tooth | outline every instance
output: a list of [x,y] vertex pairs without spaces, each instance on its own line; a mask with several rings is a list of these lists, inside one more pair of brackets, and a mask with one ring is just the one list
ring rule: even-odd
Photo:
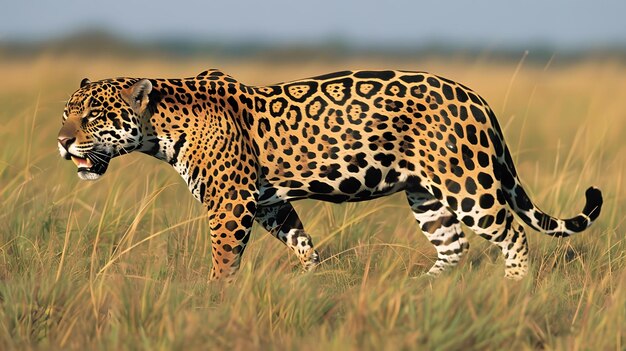
[[74,156],[71,156],[72,161],[74,162],[77,167],[91,168],[93,165],[93,164],[90,159],[86,158],[82,158]]

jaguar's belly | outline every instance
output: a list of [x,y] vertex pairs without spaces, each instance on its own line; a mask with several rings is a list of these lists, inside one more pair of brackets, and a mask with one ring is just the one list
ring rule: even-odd
[[259,204],[263,206],[285,201],[293,201],[303,199],[314,199],[336,203],[365,201],[389,195],[405,189],[408,184],[419,184],[419,181],[392,170],[369,169],[360,174],[356,174],[349,177],[338,179],[318,178],[305,180],[301,178],[295,179],[270,179],[262,178],[259,193]]

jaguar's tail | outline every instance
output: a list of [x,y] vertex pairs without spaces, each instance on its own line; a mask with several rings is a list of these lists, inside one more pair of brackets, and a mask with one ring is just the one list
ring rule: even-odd
[[517,175],[510,152],[504,141],[503,135],[493,111],[489,110],[489,115],[494,131],[489,134],[497,156],[493,160],[496,177],[500,178],[502,190],[507,202],[518,216],[528,225],[536,230],[555,237],[567,237],[575,233],[581,232],[590,226],[600,214],[603,201],[601,190],[591,187],[586,190],[586,203],[581,213],[569,219],[559,219],[545,213],[534,204],[524,189]]
[[588,188],[585,193],[586,199],[585,205],[581,213],[574,217],[567,219],[562,219],[556,218],[547,214],[534,205],[519,181],[508,149],[505,145],[504,149],[505,157],[503,164],[501,164],[501,180],[502,188],[507,202],[522,220],[534,229],[549,235],[557,237],[567,237],[575,233],[581,232],[590,226],[600,213],[603,202],[602,193],[598,188],[592,187]]

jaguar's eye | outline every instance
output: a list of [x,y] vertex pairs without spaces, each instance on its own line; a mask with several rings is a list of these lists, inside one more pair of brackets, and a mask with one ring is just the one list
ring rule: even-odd
[[91,110],[82,120],[84,125],[85,124],[88,123],[94,120],[102,115],[102,114],[101,110]]

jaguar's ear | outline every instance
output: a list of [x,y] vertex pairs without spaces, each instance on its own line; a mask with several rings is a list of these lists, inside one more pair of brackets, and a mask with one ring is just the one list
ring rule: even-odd
[[141,79],[130,87],[122,90],[121,94],[124,99],[130,106],[136,114],[140,115],[144,113],[148,105],[149,101],[149,95],[152,90],[152,86],[151,82],[147,79]]
[[80,83],[80,88],[82,88],[91,83],[91,81],[87,78],[83,78]]

